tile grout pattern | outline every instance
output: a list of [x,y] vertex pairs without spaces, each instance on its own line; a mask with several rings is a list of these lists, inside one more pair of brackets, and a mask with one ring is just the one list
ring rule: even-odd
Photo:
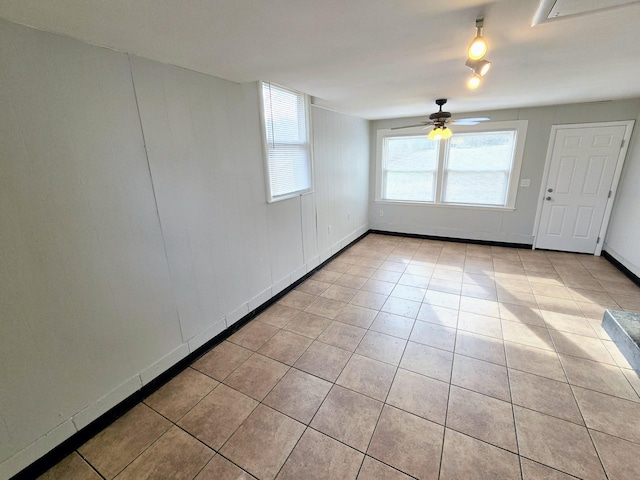
[[640,289],[603,258],[577,254],[524,250],[369,234],[141,403],[43,475],[44,479],[70,478],[281,479],[307,478],[394,479],[617,479],[640,478],[640,380],[599,325],[605,308],[640,311]]

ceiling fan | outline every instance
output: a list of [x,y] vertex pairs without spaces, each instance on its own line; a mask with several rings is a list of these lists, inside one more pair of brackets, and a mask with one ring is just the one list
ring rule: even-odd
[[487,117],[474,117],[458,119],[456,120],[451,118],[453,114],[442,110],[442,106],[447,103],[447,99],[438,99],[434,102],[439,106],[439,110],[429,115],[429,120],[417,124],[399,127],[394,127],[390,130],[394,130],[424,126],[424,128],[431,126],[435,127],[429,134],[429,138],[433,140],[450,138],[453,135],[451,129],[447,128],[447,124],[468,125],[475,125],[481,122],[491,120]]

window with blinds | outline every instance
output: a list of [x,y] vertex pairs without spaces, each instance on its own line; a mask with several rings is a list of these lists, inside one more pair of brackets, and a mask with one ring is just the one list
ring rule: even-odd
[[263,136],[267,177],[267,188],[268,202],[272,202],[303,194],[313,190],[313,175],[309,119],[309,99],[307,95],[267,82],[261,82],[261,96]]

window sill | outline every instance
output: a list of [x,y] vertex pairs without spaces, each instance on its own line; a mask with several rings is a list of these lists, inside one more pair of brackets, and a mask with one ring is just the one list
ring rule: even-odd
[[377,204],[400,205],[425,207],[432,208],[442,208],[465,209],[471,210],[500,211],[515,211],[515,207],[507,206],[498,206],[476,205],[457,204],[424,202],[400,201],[375,199],[377,200],[373,201]]

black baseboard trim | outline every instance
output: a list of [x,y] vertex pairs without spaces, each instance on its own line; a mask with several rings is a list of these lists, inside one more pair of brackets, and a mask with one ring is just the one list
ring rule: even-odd
[[533,249],[533,244],[525,244],[493,241],[468,239],[428,235],[393,232],[377,230],[369,230],[368,233],[384,235],[431,240],[443,241],[457,243],[465,243],[490,246],[525,249]]
[[610,254],[606,251],[603,250],[601,253],[602,256],[612,264],[633,282],[640,287],[640,278],[636,275]]
[[160,388],[184,370],[196,360],[237,331],[287,294],[339,255],[366,236],[372,231],[367,231],[299,279],[252,311],[165,371],[140,389],[123,400],[88,425],[77,432],[34,462],[12,477],[10,480],[32,480],[43,474],[94,436],[125,414],[136,405]]

